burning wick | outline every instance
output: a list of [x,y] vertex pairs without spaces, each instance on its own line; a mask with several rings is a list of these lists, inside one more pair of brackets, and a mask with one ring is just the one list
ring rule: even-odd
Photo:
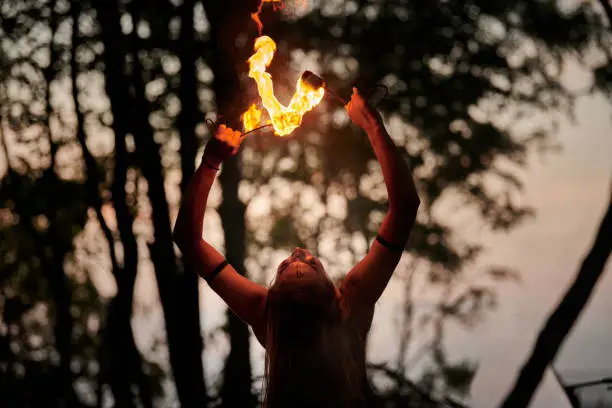
[[301,76],[301,80],[307,83],[314,88],[323,88],[329,93],[333,96],[341,103],[345,106],[348,102],[339,96],[328,87],[325,82],[324,79],[310,71],[304,71]]
[[[325,89],[325,91],[335,97],[338,101],[344,105],[347,105],[348,101],[343,98],[339,96],[328,87],[324,79],[310,71],[304,71],[301,77],[301,80],[307,83],[311,86],[315,88],[319,88],[321,87]],[[379,102],[387,96],[389,92],[388,88],[383,84],[376,84],[366,93],[369,94],[369,101],[373,106],[377,106]],[[374,92],[376,89],[380,89],[384,92],[382,96],[374,100],[373,96],[375,96]]]

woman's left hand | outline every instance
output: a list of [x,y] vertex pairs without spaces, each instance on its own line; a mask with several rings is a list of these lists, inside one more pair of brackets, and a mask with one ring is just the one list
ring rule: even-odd
[[379,113],[373,108],[355,87],[353,89],[353,93],[350,100],[345,107],[349,116],[353,123],[354,123],[363,129],[367,132],[374,130],[377,126],[381,126],[382,120]]
[[221,163],[230,157],[236,154],[242,141],[241,132],[232,129],[222,124],[219,127],[217,132],[208,142],[205,147],[203,159],[209,164],[216,167],[219,167]]

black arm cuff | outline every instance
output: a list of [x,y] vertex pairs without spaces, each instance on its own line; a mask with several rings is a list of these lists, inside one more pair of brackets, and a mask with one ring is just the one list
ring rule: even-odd
[[386,240],[379,235],[375,238],[379,243],[388,249],[393,252],[402,252],[404,248],[402,246],[394,244]]
[[219,167],[216,167],[210,164],[206,159],[207,158],[203,158],[203,163],[208,167],[217,171],[219,170]]
[[204,278],[209,284],[213,281],[216,276],[218,276],[221,271],[228,265],[228,261],[226,260],[225,260],[220,263],[220,264],[216,266],[214,270]]

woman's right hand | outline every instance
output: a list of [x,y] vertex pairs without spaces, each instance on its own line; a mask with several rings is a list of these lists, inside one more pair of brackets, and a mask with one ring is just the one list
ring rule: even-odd
[[367,132],[374,130],[383,123],[378,112],[374,108],[373,109],[354,86],[353,88],[353,93],[349,102],[345,107],[352,122],[359,126]]
[[216,167],[219,167],[221,163],[230,157],[236,154],[242,141],[241,132],[232,129],[222,124],[219,127],[216,134],[210,139],[206,145],[204,152],[204,159],[209,164]]

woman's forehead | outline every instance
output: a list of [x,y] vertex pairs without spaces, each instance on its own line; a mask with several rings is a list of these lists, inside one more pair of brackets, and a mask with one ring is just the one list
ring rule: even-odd
[[297,279],[301,280],[302,279],[307,279],[311,277],[317,277],[317,271],[311,266],[305,263],[300,261],[296,261],[287,266],[282,275],[285,277]]

